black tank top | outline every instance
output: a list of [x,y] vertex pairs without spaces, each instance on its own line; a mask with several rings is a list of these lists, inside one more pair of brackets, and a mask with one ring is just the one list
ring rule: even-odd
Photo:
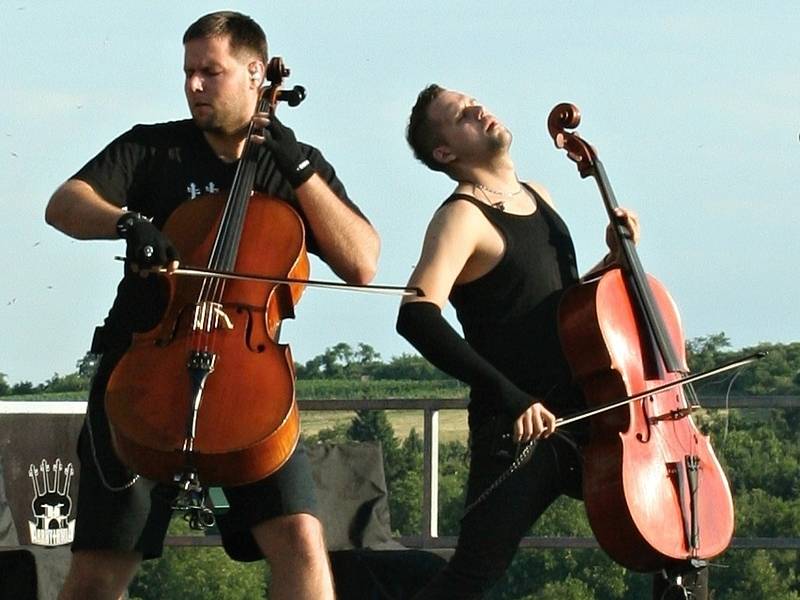
[[[449,296],[463,329],[465,337],[472,347],[523,390],[545,399],[545,404],[563,414],[565,408],[573,408],[581,402],[569,387],[570,374],[559,343],[557,327],[557,307],[564,289],[578,281],[574,247],[567,226],[554,210],[530,186],[525,186],[535,198],[536,211],[529,215],[515,215],[498,210],[468,195],[453,194],[445,203],[463,199],[475,205],[501,234],[505,243],[505,252],[499,263],[488,273],[469,283],[454,286]],[[480,398],[481,391],[473,389],[470,407],[470,418],[479,418],[481,414],[494,412],[490,398]]]

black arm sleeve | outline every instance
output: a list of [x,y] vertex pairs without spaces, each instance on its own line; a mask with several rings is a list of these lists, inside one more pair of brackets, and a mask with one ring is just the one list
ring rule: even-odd
[[521,390],[470,346],[468,342],[451,327],[436,304],[422,301],[403,304],[399,312],[396,327],[398,333],[408,340],[423,356],[439,369],[477,389],[484,391],[490,398],[494,398],[498,409],[515,419],[531,406],[534,401],[533,397]]

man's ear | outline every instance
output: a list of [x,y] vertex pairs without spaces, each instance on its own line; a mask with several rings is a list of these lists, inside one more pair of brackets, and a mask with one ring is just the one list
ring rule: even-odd
[[252,61],[248,66],[248,68],[250,79],[256,87],[260,87],[263,83],[264,79],[265,68],[263,64],[259,61]]
[[448,146],[442,145],[435,148],[432,153],[433,158],[438,162],[445,164],[449,164],[457,158],[455,154],[451,150]]

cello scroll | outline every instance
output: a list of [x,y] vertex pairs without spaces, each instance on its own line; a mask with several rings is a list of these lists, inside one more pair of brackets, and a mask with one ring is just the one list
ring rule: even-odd
[[577,131],[569,132],[565,129],[576,129],[581,121],[580,109],[576,105],[569,103],[561,103],[554,107],[548,116],[547,125],[549,133],[553,139],[557,148],[566,150],[569,158],[576,163],[581,177],[585,178],[594,174],[594,168],[596,164],[597,156],[594,148],[579,135]]
[[275,109],[278,102],[284,101],[290,106],[295,107],[305,100],[306,95],[306,91],[304,87],[296,84],[291,90],[286,90],[282,89],[283,80],[290,76],[290,69],[285,66],[283,59],[279,56],[274,56],[270,61],[266,70],[266,78],[270,83],[262,92],[262,99],[259,108],[262,112],[268,112],[270,116],[274,115]]

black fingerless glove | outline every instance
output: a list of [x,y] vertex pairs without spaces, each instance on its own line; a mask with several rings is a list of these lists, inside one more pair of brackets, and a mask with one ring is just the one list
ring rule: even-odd
[[119,237],[126,240],[126,257],[130,262],[135,263],[141,268],[148,268],[165,265],[179,259],[178,251],[167,237],[149,220],[138,213],[132,212],[126,212],[117,222],[116,228]]
[[472,348],[466,340],[453,329],[442,315],[439,307],[433,303],[421,301],[403,304],[400,309],[396,326],[398,333],[404,337],[428,360],[439,369],[479,390],[493,400],[495,407],[514,419],[518,417],[533,404],[534,398],[520,389],[502,373]]
[[293,188],[297,188],[309,179],[313,175],[314,170],[309,160],[304,156],[301,148],[292,130],[284,125],[273,115],[270,119],[270,123],[265,129],[266,134],[264,144],[272,153],[275,158],[279,170]]

